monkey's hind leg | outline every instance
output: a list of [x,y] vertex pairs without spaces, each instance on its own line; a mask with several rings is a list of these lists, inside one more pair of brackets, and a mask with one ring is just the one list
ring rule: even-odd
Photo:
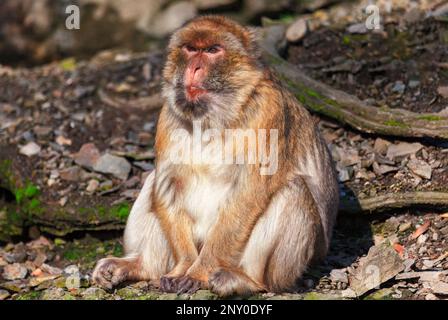
[[290,183],[273,198],[269,207],[265,213],[256,224],[244,252],[240,265],[245,274],[271,292],[283,292],[295,289],[297,279],[301,276],[307,267],[319,257],[326,253],[327,247],[324,237],[322,223],[315,201],[303,179],[299,177]]
[[165,236],[155,215],[151,210],[151,195],[154,182],[154,171],[148,177],[132,209],[128,219],[124,235],[124,246],[125,256],[121,258],[105,258],[100,260],[97,264],[93,273],[93,280],[102,287],[110,289],[120,283],[127,280],[159,280],[161,276],[165,274],[172,269],[174,265],[174,261]]

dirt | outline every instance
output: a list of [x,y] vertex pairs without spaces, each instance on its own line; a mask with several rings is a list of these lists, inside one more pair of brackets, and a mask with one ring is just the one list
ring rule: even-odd
[[339,89],[354,95],[376,107],[388,106],[394,108],[400,108],[420,113],[441,111],[448,107],[448,97],[441,96],[437,91],[439,86],[446,86],[448,82],[448,71],[446,63],[448,56],[448,23],[431,18],[401,27],[396,23],[385,23],[383,32],[368,32],[364,34],[352,34],[343,29],[336,29],[329,27],[321,28],[308,34],[299,44],[289,46],[288,54],[288,60],[302,68],[314,78]]

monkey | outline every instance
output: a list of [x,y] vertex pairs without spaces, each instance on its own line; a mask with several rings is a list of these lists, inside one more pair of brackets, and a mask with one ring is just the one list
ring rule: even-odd
[[[260,292],[289,292],[297,289],[297,282],[309,266],[323,259],[327,253],[338,210],[339,190],[332,158],[312,116],[287,88],[263,60],[256,30],[241,25],[226,17],[210,15],[195,18],[173,33],[168,44],[167,57],[163,72],[162,90],[165,101],[158,119],[155,142],[155,169],[146,179],[129,215],[124,233],[124,257],[103,258],[96,265],[92,277],[98,285],[110,289],[124,281],[154,281],[162,292],[193,293],[199,289],[209,289],[220,296],[248,295]],[[231,144],[227,151],[234,157],[243,155],[245,161],[239,163],[214,161],[222,156],[219,147],[227,130],[262,131],[267,135],[251,135],[255,144],[244,143],[241,149]],[[215,130],[208,138],[199,141],[203,157],[196,161],[190,159],[198,153],[184,150],[186,155],[184,161],[173,161],[172,151],[193,135],[196,122],[200,122],[201,128]],[[274,141],[277,164],[272,172],[262,172],[263,163],[259,154],[267,153],[267,142]],[[260,150],[254,162],[247,161],[254,146]],[[181,129],[184,138],[173,139],[173,134]],[[250,141],[248,134],[243,137],[245,142]]]

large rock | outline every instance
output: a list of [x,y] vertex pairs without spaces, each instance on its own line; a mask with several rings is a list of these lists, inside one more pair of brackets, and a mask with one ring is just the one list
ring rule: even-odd
[[126,180],[127,179],[131,169],[131,165],[126,159],[106,153],[106,154],[102,155],[94,165],[93,168],[95,171],[107,174],[111,174],[116,177],[122,180]]
[[350,284],[350,288],[355,292],[357,296],[361,296],[373,289],[380,286],[383,283],[394,277],[405,268],[402,260],[397,253],[387,241],[372,247],[369,251],[367,256],[360,259],[358,268],[355,271],[349,278]]
[[197,10],[193,2],[186,1],[182,1],[178,2],[174,2],[163,11],[157,14],[150,22],[147,26],[140,26],[144,32],[150,35],[157,37],[163,37],[171,33],[175,30],[183,25],[184,23],[193,18],[197,15]]

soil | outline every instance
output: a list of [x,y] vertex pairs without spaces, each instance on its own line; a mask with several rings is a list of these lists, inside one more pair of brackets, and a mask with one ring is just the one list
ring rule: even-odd
[[437,87],[448,85],[448,71],[446,63],[448,59],[448,23],[430,18],[402,27],[395,23],[385,24],[383,32],[368,32],[364,34],[353,34],[344,30],[328,27],[319,29],[308,34],[299,44],[289,46],[288,54],[288,60],[302,68],[312,77],[325,83],[354,95],[376,107],[386,106],[405,109],[420,113],[441,111],[448,107],[448,97],[443,97],[437,93]]

